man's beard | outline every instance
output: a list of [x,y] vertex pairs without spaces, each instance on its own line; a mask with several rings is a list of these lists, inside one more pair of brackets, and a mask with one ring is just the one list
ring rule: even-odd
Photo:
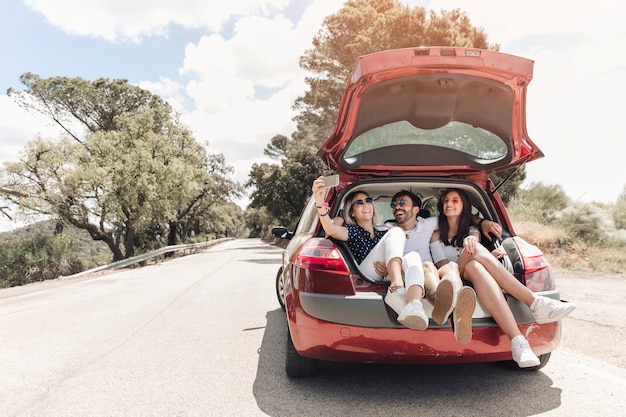
[[396,218],[396,222],[398,225],[407,223],[410,219],[406,212],[403,218],[405,219],[402,221],[398,220],[398,218]]

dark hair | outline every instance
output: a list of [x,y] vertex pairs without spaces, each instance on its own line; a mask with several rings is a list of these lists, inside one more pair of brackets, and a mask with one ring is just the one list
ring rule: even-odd
[[[446,245],[451,245],[457,247],[463,247],[463,239],[469,235],[471,216],[471,203],[469,197],[466,192],[460,189],[452,188],[450,189],[446,189],[441,195],[437,203],[439,226],[440,240]],[[444,198],[451,192],[457,192],[459,195],[463,204],[463,208],[461,214],[457,234],[448,241],[448,237],[450,229],[448,219],[444,212],[443,205]]]
[[[352,209],[353,203],[357,194],[363,194],[367,196],[367,197],[371,197],[367,192],[358,190],[351,193],[347,196],[344,202],[343,211],[342,215],[345,224],[353,225],[357,224],[352,215]],[[372,220],[374,225],[376,224],[376,213],[374,204],[372,204],[373,216]]]
[[395,201],[397,199],[404,196],[408,197],[412,200],[413,206],[415,206],[419,208],[421,208],[422,202],[420,198],[414,193],[410,191],[406,190],[402,190],[393,195],[391,201]]

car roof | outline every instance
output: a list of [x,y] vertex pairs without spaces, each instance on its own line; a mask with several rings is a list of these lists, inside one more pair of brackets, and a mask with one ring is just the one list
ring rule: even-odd
[[544,155],[527,135],[525,109],[527,87],[532,78],[533,60],[498,52],[471,48],[440,47],[400,48],[359,57],[346,85],[335,126],[330,136],[320,148],[319,155],[330,168],[336,171],[355,175],[374,174],[410,175],[421,174],[441,176],[482,174],[516,166]]

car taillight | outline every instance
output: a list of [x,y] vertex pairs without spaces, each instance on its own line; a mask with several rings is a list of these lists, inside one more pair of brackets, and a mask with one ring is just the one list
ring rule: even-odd
[[541,250],[535,246],[518,237],[514,237],[514,242],[518,249],[523,265],[523,282],[527,287],[533,291],[545,291],[555,289],[555,284],[551,269]]
[[295,259],[294,264],[299,267],[309,269],[320,270],[337,273],[348,276],[349,272],[346,264],[341,254],[333,242],[328,239],[322,238],[312,238],[304,243]]

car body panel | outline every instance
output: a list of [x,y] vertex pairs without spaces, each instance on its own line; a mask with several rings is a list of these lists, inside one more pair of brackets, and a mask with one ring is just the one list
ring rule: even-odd
[[[393,217],[389,204],[396,191],[407,189],[420,195],[425,213],[433,208],[442,190],[449,188],[462,188],[469,195],[474,215],[502,224],[505,238],[501,244],[510,257],[509,270],[520,282],[539,294],[560,300],[551,270],[541,251],[516,235],[503,203],[488,174],[542,157],[542,152],[529,138],[526,131],[525,108],[526,87],[532,78],[533,61],[496,52],[462,48],[437,48],[431,47],[387,51],[360,57],[347,85],[332,134],[320,149],[319,156],[340,176],[338,184],[326,196],[330,217],[341,216],[344,198],[354,191],[365,191],[372,197],[379,224]],[[410,330],[397,322],[397,314],[383,302],[389,283],[370,279],[360,274],[357,263],[345,244],[326,237],[313,198],[309,198],[293,234],[277,227],[277,233],[291,238],[285,249],[279,284],[289,328],[287,366],[288,376],[308,374],[314,360],[398,363],[462,363],[512,360],[510,341],[479,301],[472,317],[472,340],[467,344],[458,344],[450,324],[438,325],[431,320],[425,331]],[[519,327],[537,355],[546,355],[541,360],[542,367],[561,340],[561,323],[537,324],[526,304],[505,293],[505,297]],[[425,301],[424,306],[428,317],[432,315],[432,305]]]
[[461,48],[430,47],[426,48],[410,48],[374,53],[360,57],[346,87],[340,107],[337,122],[331,135],[321,147],[319,154],[331,169],[346,175],[380,174],[445,176],[482,174],[516,166],[544,155],[527,135],[525,111],[526,89],[532,78],[533,61],[524,58],[492,51]]
[[[478,327],[473,328],[473,338],[468,344],[460,345],[449,328],[430,328],[424,331],[417,331],[405,328],[380,328],[353,326],[328,322],[311,317],[298,307],[292,314],[298,319],[289,321],[290,335],[300,354],[307,357],[333,361],[379,363],[409,363],[413,364],[436,363],[459,363],[505,361],[512,359],[509,339],[498,326]],[[520,325],[520,331],[525,334],[537,356],[551,352],[559,345],[561,334],[561,322],[540,325],[535,323]]]

